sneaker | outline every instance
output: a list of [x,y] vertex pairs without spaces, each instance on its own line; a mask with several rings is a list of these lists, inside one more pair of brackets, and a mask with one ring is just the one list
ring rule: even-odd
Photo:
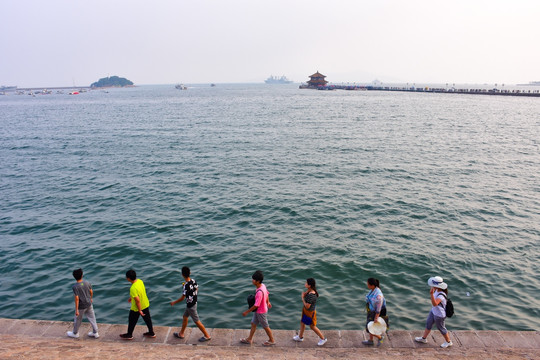
[[294,341],[301,342],[305,339],[298,336],[300,335],[295,335],[293,338]]
[[452,341],[448,341],[450,342],[445,342],[439,347],[444,348],[445,348],[449,347],[453,345]]
[[79,338],[79,334],[77,333],[73,333],[72,331],[68,331],[67,334],[68,337],[75,338]]
[[415,337],[414,341],[415,340],[417,342],[426,344],[427,343],[427,339],[422,337]]
[[126,333],[125,334],[121,334],[120,337],[125,340],[133,340],[133,336]]
[[97,333],[91,332],[89,332],[88,335],[89,337],[93,337],[97,339],[98,337],[99,339],[99,334],[96,332]]
[[378,339],[377,347],[380,347],[382,345],[384,338],[384,334],[383,336],[382,334],[380,339]]
[[366,345],[374,345],[374,342],[371,340],[366,340],[361,342],[363,343],[361,344]]
[[211,340],[211,338],[208,338],[204,336],[198,339],[200,340],[197,341],[202,342],[206,342]]
[[318,344],[316,345],[321,346],[322,346],[327,342],[327,338],[323,339],[319,339]]
[[143,333],[144,338],[145,337],[152,338],[156,338],[156,334],[152,332],[153,333],[147,332]]

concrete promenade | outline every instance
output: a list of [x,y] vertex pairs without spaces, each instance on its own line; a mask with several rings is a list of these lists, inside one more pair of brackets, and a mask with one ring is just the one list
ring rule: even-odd
[[91,338],[86,335],[91,329],[90,323],[84,322],[81,327],[79,339],[68,338],[65,333],[72,329],[72,322],[8,319],[0,318],[0,359],[206,359],[389,359],[399,358],[404,359],[540,359],[540,333],[536,331],[451,331],[451,337],[454,344],[451,348],[443,349],[438,347],[443,341],[442,337],[436,330],[431,333],[427,344],[414,343],[414,337],[422,335],[422,331],[390,330],[381,348],[368,347],[360,344],[366,337],[366,332],[359,330],[323,330],[329,341],[322,347],[317,347],[317,336],[307,329],[304,342],[299,343],[292,341],[295,330],[273,330],[277,345],[268,348],[261,345],[267,339],[263,329],[257,330],[253,345],[241,345],[239,339],[248,335],[249,329],[207,329],[213,339],[203,344],[197,341],[202,335],[197,328],[187,328],[185,339],[177,339],[172,335],[179,328],[165,327],[155,327],[156,339],[143,338],[142,334],[147,328],[141,320],[134,333],[134,340],[128,341],[119,339],[119,334],[126,332],[127,324],[99,324],[100,339]]

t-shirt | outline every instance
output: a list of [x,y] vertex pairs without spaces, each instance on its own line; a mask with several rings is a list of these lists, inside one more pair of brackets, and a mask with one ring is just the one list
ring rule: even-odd
[[187,308],[190,308],[196,305],[197,301],[198,285],[195,280],[196,279],[190,278],[190,281],[187,282],[183,284],[183,294],[186,298],[186,302]]
[[137,306],[136,302],[134,298],[137,297],[139,298],[141,307],[141,311],[149,307],[149,302],[143,281],[141,279],[137,279],[131,286],[130,290],[131,304],[131,310],[138,312],[139,310]]
[[434,298],[436,299],[438,298],[442,301],[438,304],[440,305],[434,306],[432,308],[432,314],[438,317],[445,318],[446,316],[446,312],[445,310],[447,301],[445,297],[445,293],[441,291],[436,290],[434,293]]
[[376,287],[376,288],[370,291],[366,297],[366,302],[368,303],[369,309],[370,311],[377,312],[381,312],[382,308],[386,306],[386,302],[384,297],[380,288]]
[[311,311],[314,311],[316,307],[317,297],[318,296],[314,293],[307,293],[304,297],[304,301],[309,304],[311,304],[310,308],[305,310]]
[[91,284],[87,281],[83,280],[83,281],[75,283],[72,287],[72,288],[74,295],[79,297],[79,304],[78,308],[81,309],[85,309],[91,306],[92,305],[90,291],[92,288]]
[[263,314],[261,313],[266,313],[268,312],[268,308],[266,299],[268,298],[268,292],[265,285],[261,283],[261,286],[256,290],[255,299],[255,306],[258,306],[256,313]]

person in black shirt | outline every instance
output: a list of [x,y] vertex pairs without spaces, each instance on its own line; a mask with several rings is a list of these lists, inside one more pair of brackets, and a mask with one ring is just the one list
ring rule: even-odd
[[170,302],[171,307],[185,299],[186,299],[186,309],[183,315],[183,321],[181,329],[179,333],[172,333],[177,338],[182,339],[184,338],[185,330],[188,324],[189,317],[191,316],[197,327],[200,329],[204,336],[199,339],[200,343],[211,340],[211,338],[198,316],[197,307],[197,301],[198,285],[194,279],[190,277],[190,271],[189,267],[185,266],[182,269],[182,275],[185,281],[183,284],[183,292],[181,297],[174,301]]

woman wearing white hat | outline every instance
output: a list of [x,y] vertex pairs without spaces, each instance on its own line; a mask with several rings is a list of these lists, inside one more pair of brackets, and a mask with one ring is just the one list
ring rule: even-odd
[[422,343],[427,343],[427,337],[429,334],[434,323],[435,323],[438,329],[444,337],[445,341],[441,346],[443,349],[453,345],[445,325],[446,311],[446,307],[448,292],[447,288],[448,284],[444,283],[442,277],[437,276],[429,278],[427,283],[431,287],[430,292],[432,307],[426,322],[426,328],[422,337],[416,337],[414,341]]

